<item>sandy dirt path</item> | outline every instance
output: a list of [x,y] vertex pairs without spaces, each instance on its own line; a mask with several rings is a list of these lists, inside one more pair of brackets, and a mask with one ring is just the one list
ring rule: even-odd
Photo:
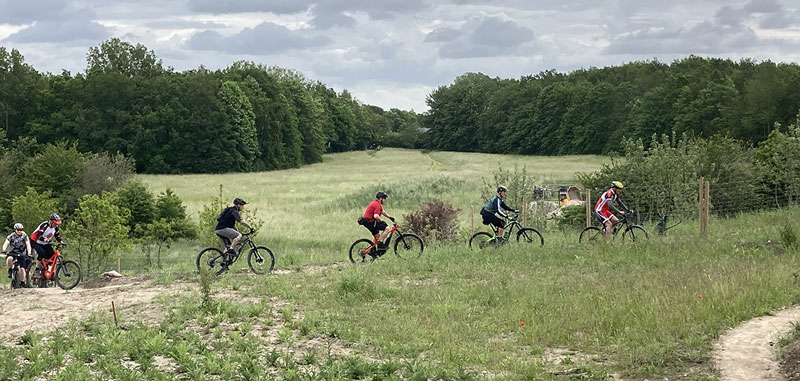
[[773,344],[781,337],[791,332],[794,322],[800,321],[800,305],[774,312],[772,315],[759,317],[746,322],[726,332],[716,343],[713,358],[716,369],[720,371],[720,381],[785,380],[780,373],[780,367],[777,361]]

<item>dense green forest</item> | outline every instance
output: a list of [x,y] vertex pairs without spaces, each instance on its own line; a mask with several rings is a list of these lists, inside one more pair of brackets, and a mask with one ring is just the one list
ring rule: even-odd
[[65,71],[59,74],[41,73],[26,63],[20,52],[0,47],[0,127],[5,134],[3,146],[11,142],[35,141],[40,144],[63,142],[75,143],[80,152],[119,154],[134,159],[136,172],[149,173],[196,173],[269,170],[294,167],[320,161],[323,153],[364,149],[373,144],[412,147],[419,133],[420,123],[417,113],[395,109],[387,110],[358,102],[345,89],[339,93],[292,70],[246,62],[237,62],[225,69],[213,71],[203,68],[179,72],[164,67],[153,51],[140,44],[133,45],[114,38],[88,50],[86,72],[74,74]]
[[423,123],[428,130],[424,139],[429,148],[445,150],[552,155],[571,154],[599,154],[622,151],[624,138],[640,139],[649,144],[653,135],[672,134],[706,137],[722,135],[753,145],[766,139],[776,123],[786,126],[794,122],[800,106],[800,66],[793,64],[758,63],[751,60],[732,61],[727,59],[690,57],[667,64],[654,61],[632,62],[616,67],[582,69],[566,74],[548,71],[518,79],[499,79],[476,73],[468,73],[456,78],[453,84],[437,88],[427,99],[430,109]]

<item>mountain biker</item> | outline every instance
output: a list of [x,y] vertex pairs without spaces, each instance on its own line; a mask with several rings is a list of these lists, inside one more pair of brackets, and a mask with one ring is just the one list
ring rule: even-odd
[[[8,277],[11,278],[13,264],[13,260],[16,260],[19,265],[19,279],[25,279],[26,275],[25,272],[30,264],[32,250],[29,237],[23,230],[23,225],[20,223],[15,223],[13,227],[15,231],[7,236],[1,250],[5,253],[10,245],[10,250],[7,255]],[[28,287],[26,283],[22,282],[20,286],[24,288]]]
[[396,220],[383,209],[383,205],[387,198],[387,194],[382,191],[377,192],[375,200],[368,205],[363,215],[366,220],[363,225],[378,241],[378,250],[386,250],[388,245],[385,242],[389,232],[386,222],[382,221],[380,217],[385,216],[393,222]]
[[41,259],[50,259],[55,253],[55,252],[51,244],[52,239],[55,238],[59,243],[63,243],[60,235],[59,226],[62,222],[60,216],[56,213],[52,213],[47,221],[42,222],[30,236],[31,241],[30,245],[37,253],[36,266],[42,268]]
[[224,209],[217,218],[218,223],[215,228],[215,233],[223,239],[223,242],[226,247],[226,254],[235,254],[234,248],[243,235],[235,228],[235,223],[238,222],[251,230],[254,230],[249,224],[244,221],[240,215],[240,211],[242,211],[246,202],[240,198],[235,198],[233,201],[234,206],[230,206]]
[[[629,210],[619,197],[624,187],[622,183],[618,181],[611,181],[611,187],[601,195],[595,206],[595,213],[598,218],[605,227],[604,232],[606,239],[609,239],[612,232],[613,226],[619,222],[619,219],[612,213],[611,209],[621,214],[625,214]],[[618,202],[623,209],[624,210],[619,210],[614,206],[614,202]]]
[[497,234],[499,239],[503,239],[504,229],[505,223],[501,218],[497,217],[495,213],[499,214],[504,218],[508,218],[508,215],[503,210],[511,211],[515,213],[520,212],[506,205],[503,200],[507,192],[507,187],[500,185],[497,189],[497,194],[493,196],[491,200],[481,209],[480,213],[483,219],[483,225],[494,225],[497,229]]

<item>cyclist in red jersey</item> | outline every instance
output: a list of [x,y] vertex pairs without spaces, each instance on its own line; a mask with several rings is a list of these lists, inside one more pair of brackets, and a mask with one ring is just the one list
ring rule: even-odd
[[[609,239],[613,229],[613,226],[619,222],[619,219],[612,213],[611,209],[621,214],[625,214],[629,210],[619,197],[624,187],[622,183],[618,181],[612,181],[611,187],[601,195],[595,206],[595,213],[598,218],[605,227],[604,234],[607,240]],[[624,210],[619,210],[614,206],[614,202],[618,202],[623,209]]]
[[387,198],[387,194],[381,191],[376,194],[376,199],[368,205],[363,216],[366,221],[363,225],[367,228],[374,237],[378,238],[378,250],[385,250],[387,245],[386,245],[385,241],[388,235],[388,226],[385,222],[381,220],[381,216],[385,216],[394,222],[394,218],[389,215],[382,207]]

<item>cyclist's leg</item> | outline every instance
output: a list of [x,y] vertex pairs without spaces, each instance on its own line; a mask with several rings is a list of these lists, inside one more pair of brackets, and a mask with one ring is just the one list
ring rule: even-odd
[[13,265],[13,258],[11,255],[7,255],[6,260],[6,262],[8,270],[8,277],[11,278],[12,269]]
[[243,236],[236,229],[230,228],[225,228],[223,229],[215,230],[215,234],[216,234],[222,239],[227,251],[232,250],[241,238]]
[[380,231],[379,232],[379,245],[384,246],[385,246],[385,241],[389,234],[389,230],[388,226],[385,222],[381,221],[377,221],[375,224],[375,228]]
[[32,249],[35,254],[36,260],[35,258],[36,267],[41,269],[42,268],[43,268],[41,260],[46,254],[44,247],[37,242],[33,240],[32,239],[30,243]]
[[[364,225],[363,226],[368,229],[373,237],[374,242],[380,242],[380,239],[379,241],[381,231],[377,229],[376,224],[374,223],[369,223],[369,222]],[[373,246],[370,250],[369,253],[366,253],[374,256],[375,250],[376,252],[376,247]]]

